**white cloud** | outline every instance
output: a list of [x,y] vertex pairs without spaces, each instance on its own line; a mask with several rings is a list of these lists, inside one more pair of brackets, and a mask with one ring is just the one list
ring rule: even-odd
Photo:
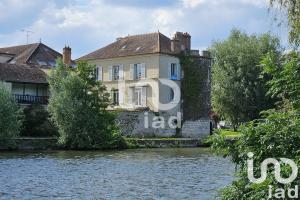
[[183,5],[188,8],[193,8],[199,6],[197,5],[203,4],[208,2],[208,0],[182,0]]
[[269,1],[270,0],[241,0],[242,3],[251,5],[259,7],[266,7],[268,5]]
[[181,0],[182,4],[187,8],[195,8],[201,5],[209,4],[212,5],[217,6],[223,4],[234,4],[236,5],[241,4],[252,5],[258,7],[264,7],[268,4],[269,0]]
[[[216,39],[223,39],[229,32],[232,27],[240,27],[248,31],[251,26],[251,32],[263,32],[267,31],[264,25],[268,21],[258,16],[253,9],[262,5],[265,0],[180,0],[171,6],[141,7],[128,6],[116,4],[108,4],[101,0],[79,1],[80,0],[72,1],[69,4],[57,5],[57,1],[51,0],[39,6],[37,10],[35,5],[27,4],[26,9],[32,12],[38,12],[37,17],[33,22],[26,26],[18,27],[13,31],[6,33],[0,31],[0,46],[26,43],[25,33],[20,32],[20,28],[27,28],[34,32],[30,37],[30,42],[37,42],[41,37],[43,42],[59,51],[65,44],[69,44],[73,49],[74,57],[78,57],[90,52],[107,44],[113,41],[118,37],[130,34],[135,34],[159,31],[169,36],[176,31],[184,31],[189,32],[192,36],[192,45],[203,49],[210,44],[211,40]],[[4,15],[8,16],[16,14],[10,11],[12,7],[15,9],[18,0],[12,0],[16,2],[5,8],[5,14],[0,12],[0,17]],[[0,2],[0,11],[4,11]],[[247,5],[251,5],[248,10]]]

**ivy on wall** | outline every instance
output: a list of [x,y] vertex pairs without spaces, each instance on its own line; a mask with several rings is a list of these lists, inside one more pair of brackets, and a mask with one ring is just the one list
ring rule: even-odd
[[184,78],[182,80],[182,89],[181,93],[183,101],[183,120],[195,120],[201,118],[207,118],[210,110],[210,83],[208,83],[208,77],[210,63],[210,59],[202,57],[197,56],[193,56],[187,53],[182,53],[179,57],[184,74]]

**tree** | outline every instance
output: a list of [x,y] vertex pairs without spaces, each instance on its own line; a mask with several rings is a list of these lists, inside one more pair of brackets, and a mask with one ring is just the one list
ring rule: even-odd
[[[290,184],[283,185],[274,179],[274,168],[269,169],[266,181],[260,184],[255,184],[250,181],[247,176],[248,169],[246,164],[248,159],[247,155],[250,151],[254,153],[254,171],[255,177],[259,177],[261,174],[260,164],[267,158],[288,158],[293,160],[299,167],[300,161],[300,155],[299,153],[300,145],[300,58],[298,52],[292,52],[279,57],[272,52],[265,56],[261,62],[264,74],[269,76],[270,80],[267,82],[268,88],[268,93],[279,100],[278,107],[274,109],[263,112],[262,119],[253,121],[241,127],[241,137],[234,143],[229,143],[219,134],[212,135],[212,146],[215,151],[224,153],[231,158],[234,163],[238,166],[237,180],[230,186],[224,189],[221,194],[223,200],[266,199],[269,195],[269,185],[272,186],[273,192],[281,188],[295,188],[296,185],[300,185],[300,176]],[[291,169],[287,165],[281,164],[281,172],[283,177],[289,177],[291,173]],[[287,197],[283,199],[291,199]]]
[[[300,163],[299,157],[300,141],[300,122],[299,113],[291,111],[287,112],[279,112],[272,110],[264,113],[264,120],[256,120],[249,123],[241,128],[241,136],[235,143],[229,143],[219,134],[215,134],[212,139],[213,143],[212,147],[215,151],[224,153],[231,158],[233,162],[238,166],[237,179],[232,184],[221,191],[221,200],[245,200],[252,199],[254,200],[269,199],[269,185],[272,186],[272,193],[280,188],[295,188],[296,185],[300,185],[300,177],[298,176],[291,184],[283,185],[276,180],[274,176],[274,169],[270,164],[269,168],[267,178],[264,182],[259,184],[253,183],[248,179],[247,170],[248,172],[247,160],[250,159],[247,154],[250,152],[254,153],[253,161],[254,159],[254,174],[257,178],[261,176],[261,163],[268,158],[274,158],[278,160],[281,158],[287,158],[291,159],[299,165]],[[281,171],[282,177],[289,177],[291,173],[291,168],[287,165],[281,163]],[[280,199],[291,199],[286,197]]]
[[50,120],[49,118],[49,114],[44,106],[39,104],[31,104],[33,105],[26,106],[23,111],[24,115],[23,124],[20,135],[22,136],[39,137],[50,137],[57,136],[58,134],[57,129]]
[[273,52],[268,53],[263,59],[261,63],[264,68],[263,73],[268,75],[273,78],[268,82],[269,89],[268,93],[279,100],[280,105],[282,109],[287,110],[291,109],[296,110],[300,110],[300,56],[299,52],[293,51],[278,58]]
[[290,43],[294,44],[298,46],[299,46],[300,42],[300,1],[296,0],[270,0],[270,7],[273,8],[277,8],[278,6],[278,4],[285,15],[286,13],[287,17],[287,21],[290,29],[289,32],[289,37]]
[[116,127],[114,115],[106,110],[106,109],[109,104],[109,95],[106,91],[106,89],[101,83],[97,81],[94,74],[95,66],[91,65],[86,62],[79,62],[76,68],[74,69],[64,66],[61,61],[58,61],[58,66],[51,73],[49,80],[51,96],[48,109],[53,121],[58,128],[59,134],[59,143],[65,147],[71,149],[94,149],[113,148],[118,146],[117,142],[120,141],[120,136]]
[[258,66],[263,55],[272,50],[274,52],[279,53],[280,49],[278,39],[267,34],[256,36],[255,35],[249,36],[238,30],[232,30],[229,38],[221,42],[214,42],[211,48],[213,58],[212,75],[212,105],[214,110],[221,115],[221,117],[230,122],[231,122],[235,129],[240,123],[249,121],[258,118],[261,111],[273,107],[273,101],[270,97],[266,95],[266,82],[269,78],[267,76],[262,78],[260,77],[262,70],[261,66]]
[[11,94],[7,89],[4,84],[0,82],[0,146],[3,147],[12,147],[16,144],[11,140],[10,139],[18,136],[19,134],[21,123],[21,113],[16,103],[13,99]]

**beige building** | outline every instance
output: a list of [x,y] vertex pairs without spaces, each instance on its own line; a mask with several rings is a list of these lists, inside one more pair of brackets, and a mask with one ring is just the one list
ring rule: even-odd
[[[88,62],[97,66],[96,76],[98,80],[103,82],[107,89],[111,93],[111,97],[114,105],[113,109],[120,109],[135,110],[141,108],[148,108],[152,111],[156,112],[165,111],[175,114],[180,111],[180,103],[173,102],[175,92],[180,93],[180,82],[183,74],[181,70],[179,58],[177,56],[180,51],[176,51],[175,45],[180,45],[181,50],[189,49],[191,46],[185,46],[186,40],[190,40],[189,34],[175,33],[184,36],[184,40],[180,42],[175,42],[162,34],[158,32],[148,34],[129,36],[123,38],[119,38],[113,43],[107,46],[80,58],[79,60],[87,60]],[[163,84],[161,79],[167,80],[171,80],[179,87]],[[170,110],[163,105],[168,103],[176,105]]]
[[[161,137],[168,137],[177,136],[198,138],[209,134],[210,130],[210,121],[208,117],[210,106],[210,93],[209,89],[210,83],[209,79],[210,61],[209,56],[204,55],[199,55],[199,51],[195,50],[191,50],[191,37],[188,33],[176,32],[171,39],[160,33],[156,32],[147,34],[128,36],[121,38],[117,38],[116,41],[102,48],[88,54],[77,60],[85,60],[92,64],[96,65],[96,78],[106,86],[111,95],[112,104],[111,109],[120,110],[118,117],[121,133],[125,135],[135,136],[150,137],[156,136]],[[190,111],[194,106],[190,104],[189,99],[181,95],[181,89],[188,77],[184,77],[183,68],[180,63],[180,56],[182,53],[191,55],[194,62],[194,66],[186,66],[184,67],[194,68],[196,73],[201,74],[204,80],[197,81],[197,94],[199,98],[198,106],[194,105],[195,109],[191,113]],[[157,124],[162,125],[158,127]]]

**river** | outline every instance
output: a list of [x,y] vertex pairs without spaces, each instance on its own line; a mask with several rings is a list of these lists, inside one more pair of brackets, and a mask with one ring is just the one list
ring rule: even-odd
[[171,199],[185,200],[188,199],[206,200],[215,199],[218,190],[232,182],[234,178],[234,165],[227,159],[213,155],[209,149],[201,148],[194,148],[178,149],[142,149],[118,151],[64,151],[42,152],[0,152],[0,199],[26,199],[30,200],[37,199],[123,199],[162,199],[164,200]]

